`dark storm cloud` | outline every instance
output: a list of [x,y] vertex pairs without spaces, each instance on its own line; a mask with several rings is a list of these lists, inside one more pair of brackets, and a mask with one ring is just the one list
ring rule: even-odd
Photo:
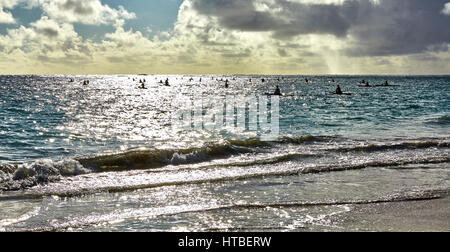
[[346,3],[345,7],[338,5],[329,5],[319,4],[309,5],[289,2],[284,0],[276,0],[277,4],[282,7],[283,11],[279,16],[275,16],[268,12],[258,11],[255,9],[254,0],[193,0],[194,8],[201,14],[218,17],[221,25],[227,28],[244,31],[273,31],[276,38],[285,38],[295,36],[300,34],[319,33],[330,33],[339,36],[344,35],[350,26],[350,24],[345,15],[342,15],[342,8],[348,8]]
[[442,13],[445,5],[450,0],[380,0],[376,3],[369,0],[348,0],[341,4],[311,4],[292,2],[285,0],[275,0],[273,6],[268,7],[282,9],[275,15],[269,12],[259,11],[255,8],[254,0],[193,0],[193,6],[200,14],[217,17],[221,26],[234,30],[247,31],[265,31],[272,32],[273,37],[280,40],[289,40],[298,35],[313,34],[329,34],[338,37],[352,39],[345,53],[352,56],[376,56],[412,54],[427,51],[446,51],[450,42],[450,16]]
[[349,54],[358,56],[361,55],[370,55],[374,56],[410,54],[426,51],[446,51],[450,42],[450,16],[442,15],[442,10],[448,0],[434,0],[430,1],[416,0],[380,0],[380,4],[372,7],[363,18],[359,18],[352,31],[352,35],[356,38],[358,43],[348,50]]
[[277,26],[278,20],[264,12],[256,11],[253,4],[253,1],[243,0],[194,0],[193,3],[194,7],[199,13],[210,16],[215,16],[219,17],[221,24],[227,28],[245,31],[263,31],[272,29]]

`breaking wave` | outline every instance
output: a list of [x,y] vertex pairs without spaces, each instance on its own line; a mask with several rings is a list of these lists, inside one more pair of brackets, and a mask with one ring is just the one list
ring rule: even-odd
[[39,160],[31,164],[19,165],[0,165],[0,191],[12,191],[24,189],[35,186],[39,184],[43,184],[51,182],[55,182],[60,180],[61,176],[74,176],[92,172],[91,171],[82,166],[78,161],[70,159],[58,161],[46,160]]
[[[240,166],[267,165],[290,161],[301,160],[306,158],[313,159],[327,156],[331,153],[348,152],[368,152],[366,153],[400,150],[436,148],[446,151],[450,146],[450,142],[446,139],[418,140],[408,142],[358,145],[352,142],[346,142],[342,138],[333,137],[299,136],[289,137],[285,136],[274,142],[265,142],[258,139],[236,140],[231,140],[207,144],[201,147],[179,149],[137,149],[124,152],[96,155],[85,157],[76,157],[72,159],[65,159],[60,161],[46,160],[39,160],[30,164],[16,165],[6,164],[0,165],[0,191],[11,191],[24,189],[39,185],[59,181],[62,177],[73,176],[91,173],[128,171],[135,170],[161,171],[165,166],[175,166],[199,164],[220,159],[226,160],[218,164],[206,164],[206,166]],[[409,162],[418,163],[449,162],[450,158],[445,158],[426,157],[420,160],[379,160],[357,165],[328,165],[322,166],[318,164],[308,172],[321,172],[345,169],[357,169],[372,166],[391,166],[404,164]],[[287,151],[283,153],[286,145],[307,145],[315,144],[308,153],[298,152],[294,153]],[[254,156],[254,158],[237,162],[236,159],[228,159],[239,155]],[[282,153],[276,156],[258,156],[257,154],[275,152]],[[339,141],[345,142],[340,146]],[[328,145],[329,141],[334,144]]]

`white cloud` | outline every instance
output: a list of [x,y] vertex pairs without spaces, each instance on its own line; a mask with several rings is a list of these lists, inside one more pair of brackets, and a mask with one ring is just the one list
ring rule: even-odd
[[11,24],[15,23],[15,20],[10,12],[5,11],[0,4],[0,24]]
[[15,19],[9,11],[5,10],[5,8],[10,9],[14,7],[18,4],[18,0],[0,0],[0,24],[12,24],[16,23]]
[[443,14],[450,15],[450,2],[449,2],[447,3],[446,3],[443,10],[442,11]]
[[12,8],[18,4],[19,2],[19,0],[0,0],[0,6],[2,6],[6,8]]
[[74,30],[73,25],[65,23],[64,24],[60,24],[53,20],[45,16],[44,16],[39,20],[30,24],[32,28],[33,27],[36,34],[43,37],[42,39],[49,38],[50,41],[54,41],[70,39],[77,37],[78,35]]
[[137,45],[144,46],[145,46],[151,43],[140,31],[136,31],[130,30],[126,31],[123,27],[124,23],[124,20],[117,20],[115,24],[116,29],[114,33],[109,33],[105,34],[105,38],[109,39],[109,40],[114,42],[119,47],[133,47]]
[[59,22],[79,23],[95,25],[104,24],[111,24],[120,19],[132,19],[137,16],[133,13],[129,12],[121,6],[117,9],[112,8],[98,0],[41,0],[40,4],[45,14],[51,18]]

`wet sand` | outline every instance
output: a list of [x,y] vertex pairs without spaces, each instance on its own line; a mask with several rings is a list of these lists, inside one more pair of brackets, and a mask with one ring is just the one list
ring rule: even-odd
[[344,231],[383,232],[446,232],[450,231],[450,198],[448,194],[441,198],[432,200],[427,200],[400,202],[395,202],[375,204],[352,206],[352,209],[339,225],[344,228]]

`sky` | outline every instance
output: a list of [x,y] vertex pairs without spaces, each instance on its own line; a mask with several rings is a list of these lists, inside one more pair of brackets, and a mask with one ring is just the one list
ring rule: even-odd
[[395,75],[436,74],[450,74],[450,0],[0,0],[0,74],[253,74],[391,74]]

